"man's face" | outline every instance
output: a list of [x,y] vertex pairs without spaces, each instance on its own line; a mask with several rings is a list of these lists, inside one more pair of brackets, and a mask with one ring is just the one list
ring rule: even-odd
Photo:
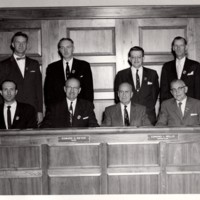
[[14,40],[12,44],[13,49],[14,47],[14,52],[16,55],[23,56],[25,53],[27,49],[27,41],[25,37],[21,36],[16,36],[14,39]]
[[175,53],[177,58],[179,59],[183,58],[186,54],[187,49],[187,45],[185,45],[185,43],[183,39],[179,39],[174,41],[173,50]]
[[69,41],[67,40],[63,40],[60,44],[59,51],[65,60],[70,60],[73,56],[74,48],[73,44]]
[[142,51],[131,51],[130,53],[130,57],[128,58],[131,63],[133,67],[137,68],[137,69],[141,67],[143,63],[143,58]]
[[13,103],[15,100],[15,96],[17,95],[17,91],[14,83],[12,82],[7,82],[3,83],[2,87],[2,91],[0,91],[0,92],[3,97],[5,102],[8,103]]
[[122,104],[126,105],[130,102],[133,95],[132,89],[130,85],[126,83],[122,83],[119,87],[118,94],[119,99]]
[[172,84],[171,87],[171,92],[173,96],[176,100],[181,101],[186,98],[186,95],[188,88],[186,85],[181,82],[176,82]]
[[81,90],[79,82],[75,79],[70,79],[70,80],[66,82],[66,87],[65,85],[64,90],[68,99],[71,101],[75,100],[80,92]]

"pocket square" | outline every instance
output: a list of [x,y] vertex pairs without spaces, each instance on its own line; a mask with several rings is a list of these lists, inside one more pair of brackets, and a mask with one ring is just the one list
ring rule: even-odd
[[88,116],[86,117],[84,117],[83,120],[88,119],[90,117]]
[[148,85],[152,85],[153,83],[148,81],[147,84]]
[[194,75],[194,71],[193,71],[189,73],[186,75],[189,76]]
[[35,72],[37,72],[33,70],[29,72],[33,73]]
[[199,114],[195,113],[191,113],[190,116],[197,116]]
[[82,76],[84,75],[80,75],[80,78],[84,77]]

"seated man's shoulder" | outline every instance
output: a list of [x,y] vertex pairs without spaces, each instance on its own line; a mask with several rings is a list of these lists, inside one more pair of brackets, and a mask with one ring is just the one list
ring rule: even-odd
[[136,103],[131,104],[138,109],[145,110],[146,110],[146,107],[143,105]]

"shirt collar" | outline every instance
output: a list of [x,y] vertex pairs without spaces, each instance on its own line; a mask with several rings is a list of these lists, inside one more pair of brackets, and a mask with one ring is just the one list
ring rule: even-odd
[[14,53],[13,55],[16,61],[17,59],[18,58],[24,58],[25,56],[25,55],[21,57],[17,55]]
[[4,107],[11,106],[12,107],[16,107],[17,106],[17,102],[15,101],[11,104],[7,104],[5,101],[4,106]]
[[185,104],[183,103],[186,103],[187,97],[186,95],[186,98],[185,98],[181,101],[176,100],[177,104],[181,102],[181,103]]
[[140,72],[143,70],[143,66],[139,67],[141,68],[136,68],[132,66],[131,68],[134,74],[135,72],[136,74],[137,69],[139,73]]
[[185,55],[183,58],[179,59],[176,58],[176,64],[178,62],[182,64],[184,64],[186,59]]

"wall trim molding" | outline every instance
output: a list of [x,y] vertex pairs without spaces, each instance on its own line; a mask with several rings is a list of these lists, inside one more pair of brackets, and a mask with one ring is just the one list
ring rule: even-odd
[[0,8],[0,20],[27,19],[25,20],[56,19],[97,19],[108,19],[117,18],[121,19],[128,18],[171,18],[191,18],[189,17],[195,18],[200,17],[200,5],[184,5],[164,6],[158,5],[154,6],[138,5],[133,6],[115,6],[83,7],[57,7],[51,8],[53,7],[33,8],[28,7],[26,8]]

